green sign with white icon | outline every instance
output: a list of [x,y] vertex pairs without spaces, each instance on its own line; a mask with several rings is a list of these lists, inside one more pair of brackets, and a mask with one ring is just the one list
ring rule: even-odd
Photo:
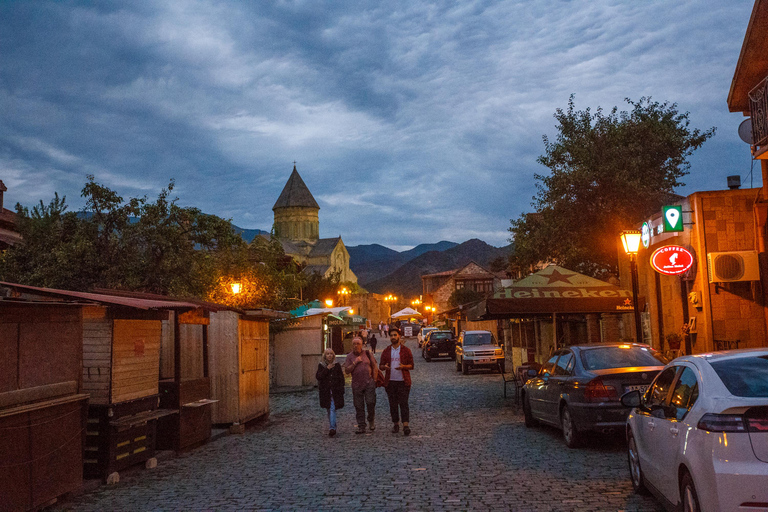
[[680,232],[684,231],[682,215],[682,205],[672,205],[670,206],[662,206],[663,232]]

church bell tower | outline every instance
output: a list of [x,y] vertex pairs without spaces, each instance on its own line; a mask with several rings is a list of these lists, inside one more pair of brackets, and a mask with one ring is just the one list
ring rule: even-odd
[[273,207],[274,217],[274,229],[277,237],[282,240],[301,241],[313,243],[319,239],[319,206],[299,174],[294,163],[293,170],[281,194]]

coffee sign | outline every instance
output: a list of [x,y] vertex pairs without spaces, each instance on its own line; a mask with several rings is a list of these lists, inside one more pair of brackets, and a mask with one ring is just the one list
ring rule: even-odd
[[650,262],[652,267],[658,272],[667,275],[678,275],[686,272],[693,265],[693,254],[686,249],[680,246],[671,245],[657,249],[651,256]]

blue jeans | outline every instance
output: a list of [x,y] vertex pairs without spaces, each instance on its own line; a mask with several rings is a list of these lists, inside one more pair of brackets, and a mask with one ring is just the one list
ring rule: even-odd
[[336,411],[335,404],[332,398],[331,399],[331,403],[328,412],[330,427],[328,427],[332,430],[336,430],[337,426],[336,419]]

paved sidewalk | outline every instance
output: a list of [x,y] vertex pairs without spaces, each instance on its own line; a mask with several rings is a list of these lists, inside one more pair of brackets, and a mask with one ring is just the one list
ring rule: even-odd
[[376,432],[363,435],[355,435],[351,390],[347,390],[347,406],[339,412],[339,435],[329,439],[325,411],[319,407],[316,391],[272,394],[270,419],[240,435],[229,435],[189,453],[161,462],[156,469],[135,471],[113,486],[103,486],[95,491],[57,505],[60,510],[96,511],[107,510],[202,510],[455,511],[465,510],[518,511],[662,511],[662,507],[651,498],[633,495],[626,465],[625,447],[620,439],[594,441],[581,450],[566,449],[557,430],[546,428],[526,429],[513,399],[503,399],[500,375],[479,372],[464,376],[456,372],[452,361],[426,363],[417,353],[411,397],[411,437],[390,433],[387,397],[381,388],[378,393]]

